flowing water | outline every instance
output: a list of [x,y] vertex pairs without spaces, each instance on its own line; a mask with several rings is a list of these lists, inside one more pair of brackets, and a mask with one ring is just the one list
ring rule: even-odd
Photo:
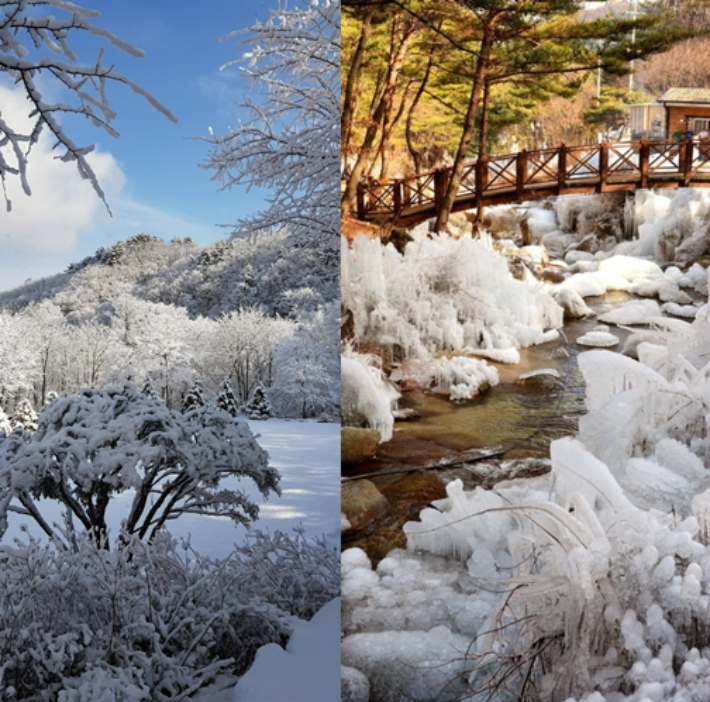
[[[576,339],[599,325],[594,318],[569,322],[557,341],[522,350],[520,363],[513,366],[497,364],[501,382],[479,397],[464,403],[453,403],[444,396],[413,392],[404,393],[399,408],[414,410],[417,418],[396,422],[394,439],[382,445],[375,458],[352,469],[343,469],[346,477],[367,475],[389,501],[392,510],[356,535],[343,535],[343,548],[359,546],[377,563],[390,549],[406,545],[401,526],[413,518],[433,500],[445,496],[444,484],[455,478],[461,478],[469,490],[478,485],[490,487],[501,480],[515,476],[532,476],[549,470],[549,445],[552,440],[576,433],[578,420],[585,410],[585,385],[575,359],[579,353],[588,349],[577,344]],[[588,298],[586,303],[600,314],[630,299],[631,295],[615,292],[600,298]],[[542,375],[524,382],[518,380],[521,375],[537,369],[553,369],[561,376]],[[461,461],[492,453],[497,455],[487,460],[479,458],[461,466]],[[619,351],[628,332],[611,329],[622,340],[615,349]],[[460,464],[444,468],[431,466],[456,463]]]

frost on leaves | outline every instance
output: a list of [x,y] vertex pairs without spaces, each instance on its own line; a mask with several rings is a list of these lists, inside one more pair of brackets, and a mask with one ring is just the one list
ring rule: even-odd
[[68,524],[78,523],[102,545],[107,543],[106,509],[114,495],[134,490],[130,510],[124,522],[124,529],[128,534],[150,539],[169,521],[187,513],[226,516],[248,527],[258,516],[258,506],[242,491],[219,489],[221,479],[228,476],[243,476],[251,479],[265,498],[273,491],[280,495],[278,471],[267,466],[267,454],[256,442],[247,424],[216,408],[208,406],[196,408],[184,414],[169,410],[161,400],[149,397],[128,382],[123,388],[85,389],[76,396],[63,396],[51,404],[40,418],[37,431],[31,435],[17,430],[0,443],[0,524],[6,521],[6,510],[14,511],[33,518],[48,535],[58,537],[58,532],[43,519],[36,502],[39,498],[52,498],[64,504]]
[[[66,162],[75,162],[80,175],[89,181],[99,197],[105,202],[104,193],[86,156],[94,150],[93,145],[77,145],[61,123],[61,115],[74,114],[83,116],[112,136],[119,136],[111,124],[116,115],[109,103],[107,88],[111,83],[122,83],[144,98],[172,121],[177,120],[162,104],[128,77],[103,64],[104,48],[99,50],[94,63],[81,64],[70,45],[70,38],[77,38],[81,33],[90,34],[133,56],[140,57],[144,53],[92,22],[100,13],[62,0],[0,0],[0,78],[5,72],[26,96],[29,122],[7,122],[8,115],[0,111],[0,180],[3,186],[8,175],[19,177],[25,194],[32,194],[26,170],[31,149],[45,129],[53,137],[59,158]],[[8,212],[12,205],[5,195]]]

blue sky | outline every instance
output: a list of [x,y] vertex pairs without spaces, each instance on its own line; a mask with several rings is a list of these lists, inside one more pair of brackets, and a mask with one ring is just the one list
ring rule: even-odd
[[[109,47],[104,61],[145,88],[179,119],[175,125],[123,85],[114,85],[108,96],[118,115],[112,125],[121,135],[117,140],[77,118],[62,120],[76,143],[97,145],[97,168],[114,217],[110,219],[88,183],[77,180],[74,165],[53,163],[48,148],[43,156],[40,149],[29,162],[30,198],[20,193],[16,183],[8,183],[14,210],[8,214],[0,206],[0,289],[12,288],[30,277],[35,279],[64,270],[69,263],[80,260],[102,246],[107,246],[141,232],[165,238],[190,236],[199,243],[208,243],[229,233],[214,225],[231,222],[264,207],[264,192],[243,189],[220,192],[218,183],[211,180],[211,172],[198,167],[207,158],[208,146],[193,137],[207,136],[209,127],[221,135],[241,117],[234,103],[242,101],[247,94],[258,99],[250,82],[241,76],[237,65],[220,71],[220,66],[240,56],[246,49],[233,39],[220,43],[221,36],[266,18],[274,4],[252,0],[226,3],[220,0],[153,2],[134,0],[80,0],[78,4],[102,13],[95,23],[146,52],[144,58],[135,58]],[[93,63],[101,43],[96,37],[84,36],[69,42],[82,63]],[[0,111],[23,106],[7,92],[0,94]]]

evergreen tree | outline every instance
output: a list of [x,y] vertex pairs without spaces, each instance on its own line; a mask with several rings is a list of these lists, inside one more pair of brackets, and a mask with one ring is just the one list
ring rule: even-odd
[[235,417],[238,415],[239,411],[238,403],[228,376],[223,382],[220,392],[217,399],[217,404],[218,408],[229,413],[230,414]]
[[52,390],[50,390],[47,394],[45,399],[44,408],[45,408],[50,405],[53,401],[59,397],[59,395],[56,391]]
[[201,383],[199,380],[195,380],[190,390],[185,398],[181,409],[182,413],[186,413],[189,411],[198,407],[204,407],[206,403]]
[[24,398],[16,406],[15,411],[10,419],[13,430],[18,427],[30,432],[34,432],[37,428],[38,416],[28,399]]
[[146,376],[144,383],[141,389],[142,393],[152,399],[160,399],[155,389],[150,376]]
[[262,385],[258,384],[255,389],[251,398],[244,408],[244,412],[250,419],[259,420],[265,420],[273,415],[270,402]]

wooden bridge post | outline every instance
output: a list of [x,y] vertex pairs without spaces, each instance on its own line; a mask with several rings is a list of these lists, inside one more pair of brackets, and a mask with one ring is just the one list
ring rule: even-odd
[[643,190],[648,188],[648,181],[650,157],[650,143],[646,137],[644,137],[640,140],[639,147],[639,160],[640,182],[640,186]]
[[475,199],[476,207],[479,213],[481,212],[483,203],[483,196],[488,183],[488,158],[485,156],[481,156],[477,161],[475,167]]
[[599,178],[600,178],[598,190],[601,193],[606,192],[606,188],[608,177],[609,155],[609,142],[603,142],[600,144],[599,157]]
[[359,221],[364,221],[366,217],[365,202],[365,194],[366,188],[364,182],[359,182],[357,185],[357,217]]
[[442,205],[448,186],[448,168],[439,168],[434,173],[434,202],[437,215],[440,212]]
[[558,195],[564,191],[566,183],[567,153],[566,145],[562,143],[559,148],[558,154],[557,185],[557,193]]
[[526,180],[527,176],[528,156],[527,151],[524,149],[516,154],[516,197],[519,202],[523,199]]
[[686,187],[688,186],[692,177],[692,169],[694,157],[693,150],[693,140],[686,138],[685,142],[683,145],[684,156],[683,171],[683,180]]
[[402,193],[402,181],[398,179],[394,181],[393,188],[393,195],[394,217],[394,223],[397,223],[401,215],[402,211],[403,202]]

